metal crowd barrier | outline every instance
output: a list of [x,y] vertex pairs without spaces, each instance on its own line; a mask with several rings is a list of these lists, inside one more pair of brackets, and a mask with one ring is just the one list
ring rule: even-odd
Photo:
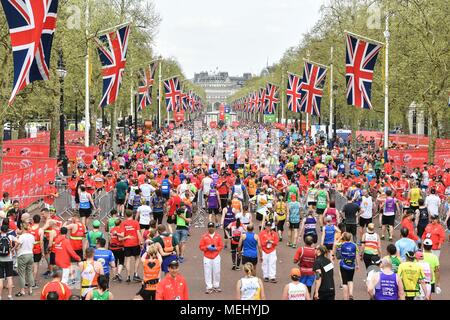
[[112,209],[116,208],[114,193],[114,191],[109,192],[103,191],[101,194],[94,199],[95,206],[98,208],[98,211],[93,214],[92,218],[100,220],[101,224],[106,225],[107,221],[106,220],[110,217],[110,213]]
[[55,200],[53,205],[59,217],[65,221],[69,219],[73,214],[75,210],[73,202],[70,190],[66,189],[65,190],[61,188],[58,192],[60,194],[59,195]]

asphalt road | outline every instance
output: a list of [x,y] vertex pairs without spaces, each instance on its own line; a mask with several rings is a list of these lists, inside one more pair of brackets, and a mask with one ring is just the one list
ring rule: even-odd
[[[180,271],[186,279],[188,284],[190,299],[195,300],[230,300],[235,299],[235,287],[238,280],[244,275],[243,271],[233,271],[231,259],[230,249],[224,249],[221,254],[221,293],[205,294],[205,286],[203,270],[203,256],[198,247],[201,235],[208,231],[206,228],[197,228],[191,227],[191,236],[189,236],[186,248],[185,262],[181,264]],[[286,246],[285,240],[277,248],[277,254],[278,258],[277,267],[277,275],[278,283],[264,283],[267,300],[276,300],[281,299],[284,285],[290,281],[289,273],[291,268],[295,266],[293,260],[295,249]],[[439,295],[434,295],[432,299],[450,299],[450,246],[447,242],[443,247],[441,254],[441,285],[442,293]],[[134,298],[140,287],[139,283],[124,283],[111,282],[111,291],[114,295],[115,299],[130,300]],[[365,264],[361,263],[361,268],[355,272],[354,285],[354,300],[368,300],[368,294],[367,294],[364,280],[366,276],[364,265]],[[340,282],[337,263],[335,263],[334,276],[337,290],[336,295],[337,300],[343,300],[342,290],[339,289]],[[32,295],[14,299],[34,300],[39,299],[40,290],[38,290]],[[14,295],[18,290],[18,277],[14,277]],[[261,263],[258,261],[257,270],[257,276],[262,277]],[[41,262],[40,273],[44,272],[46,268],[46,262]],[[382,241],[383,255],[386,253],[385,249],[389,241]],[[42,278],[37,281],[41,289],[46,280]],[[394,241],[399,238],[399,232],[395,231]],[[6,290],[3,290],[3,298],[6,298]],[[221,229],[220,233],[223,237],[223,232]],[[75,289],[74,294],[79,293]],[[140,272],[142,276],[142,270]]]

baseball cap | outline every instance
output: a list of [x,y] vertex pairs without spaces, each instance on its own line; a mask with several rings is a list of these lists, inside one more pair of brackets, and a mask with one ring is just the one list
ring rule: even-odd
[[299,268],[292,268],[290,274],[291,276],[295,276],[299,277],[301,276],[301,272]]
[[94,220],[92,224],[94,228],[95,227],[97,228],[100,227],[101,224],[99,220]]
[[431,239],[425,239],[423,243],[425,245],[430,246],[431,245],[432,247],[433,243]]
[[175,260],[169,263],[169,268],[172,267],[178,267],[179,265],[179,264],[178,260]]
[[215,228],[215,224],[213,222],[209,222],[207,226],[209,228]]
[[268,226],[272,226],[272,223],[270,221],[266,221],[265,226],[267,227]]

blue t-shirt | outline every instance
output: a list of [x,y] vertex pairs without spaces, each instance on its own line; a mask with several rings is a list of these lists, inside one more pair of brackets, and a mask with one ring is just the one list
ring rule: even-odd
[[113,254],[111,250],[103,249],[96,249],[94,253],[94,261],[98,261],[101,262],[104,270],[104,274],[106,275],[110,273],[110,263],[115,261],[114,255]]
[[289,202],[288,206],[289,210],[289,222],[292,223],[299,223],[300,221],[300,203],[297,201],[293,202]]
[[340,266],[344,269],[348,270],[352,270],[355,269],[356,264],[355,264],[357,252],[357,247],[355,243],[351,242],[344,242],[341,246],[340,251],[341,249],[341,254],[342,258],[340,261]]
[[408,238],[400,238],[395,244],[395,245],[400,256],[402,261],[405,261],[406,259],[406,254],[409,250],[410,251],[416,252],[418,248],[417,247],[416,243],[412,240]]

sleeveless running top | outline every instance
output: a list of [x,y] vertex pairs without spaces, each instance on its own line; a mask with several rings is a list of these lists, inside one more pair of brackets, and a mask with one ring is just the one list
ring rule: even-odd
[[94,266],[94,262],[89,263],[85,261],[84,263],[83,261],[83,268],[81,272],[81,296],[86,296],[87,293],[93,290],[97,287],[98,282],[97,284],[98,275],[99,275],[95,270]]
[[243,277],[245,278],[241,278],[241,300],[259,300],[261,299],[260,295],[261,291],[260,285],[257,277]]
[[251,258],[256,258],[257,256],[257,241],[255,238],[255,234],[252,232],[246,232],[246,237],[244,241],[243,242],[243,256]]
[[217,190],[215,189],[210,189],[208,199],[208,208],[210,208],[215,209],[219,207],[219,205],[217,197]]
[[227,207],[227,211],[224,218],[224,228],[225,228],[231,223],[234,221],[235,221],[235,216],[232,210],[234,209],[231,207]]
[[80,201],[79,206],[80,209],[89,209],[91,208],[91,204],[88,197],[88,193],[86,192],[81,192],[79,198]]
[[379,239],[377,234],[375,233],[370,233],[366,232],[365,235],[365,242],[364,253],[366,253],[372,255],[377,255],[379,254],[378,249],[378,241]]
[[325,235],[324,240],[324,244],[333,244],[335,239],[335,229],[334,225],[325,225],[324,228]]
[[92,296],[92,300],[109,300],[109,296],[110,294],[109,290],[107,290],[101,294],[100,293],[98,290],[94,290]]
[[306,300],[306,293],[308,289],[307,288],[304,284],[300,283],[295,284],[293,283],[289,283],[288,286],[288,300]]
[[380,279],[378,283],[375,288],[375,300],[398,300],[398,285],[396,279],[396,273],[394,273],[390,275],[384,274],[381,270],[380,273]]
[[316,224],[317,222],[315,218],[313,217],[307,217],[305,221],[304,230],[305,235],[311,234],[315,234],[317,233],[316,228]]

